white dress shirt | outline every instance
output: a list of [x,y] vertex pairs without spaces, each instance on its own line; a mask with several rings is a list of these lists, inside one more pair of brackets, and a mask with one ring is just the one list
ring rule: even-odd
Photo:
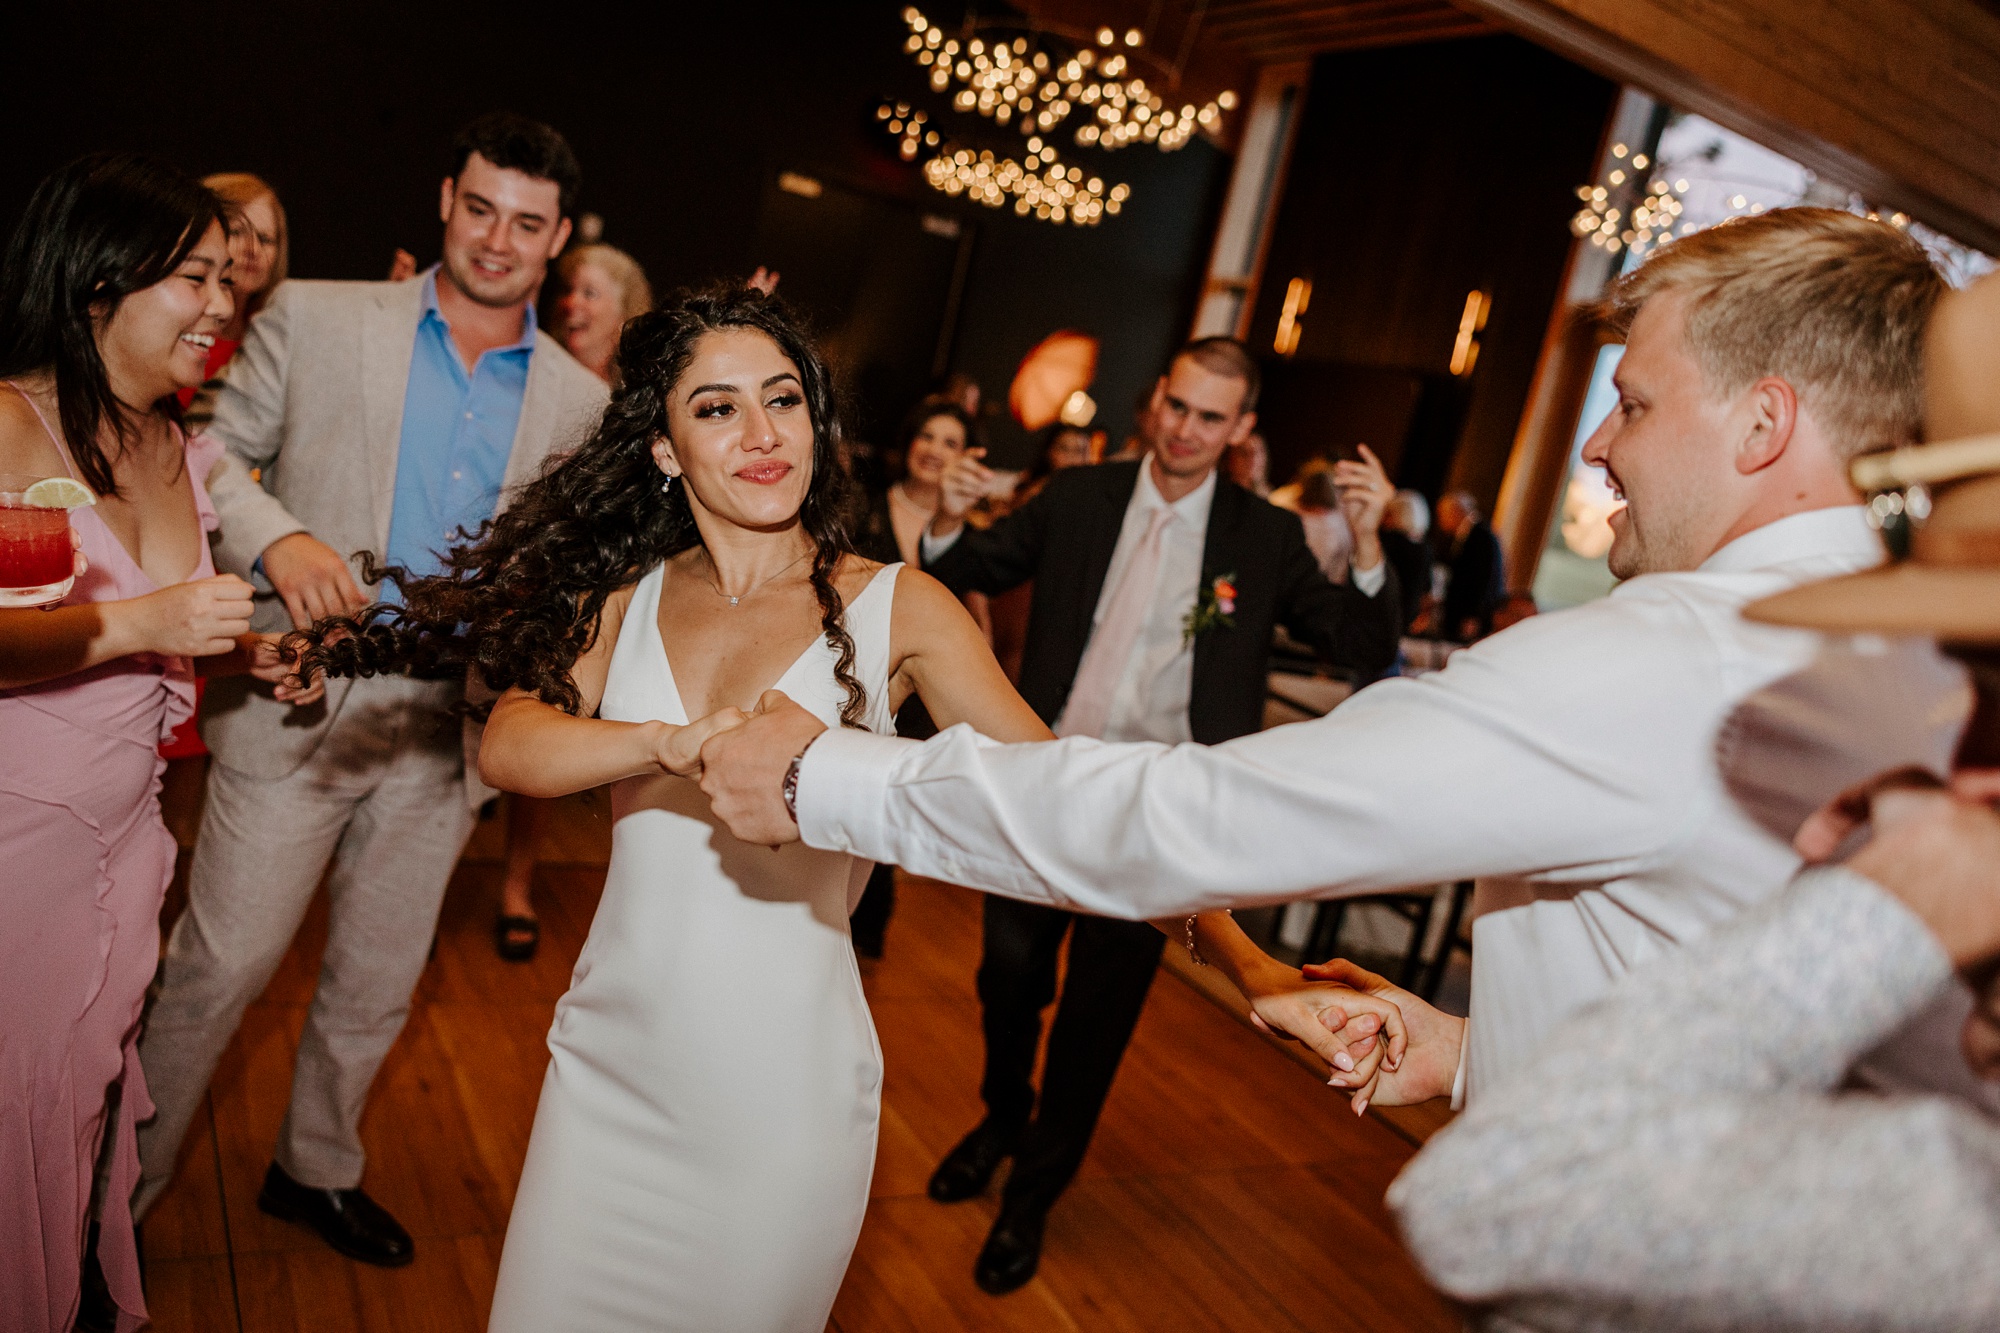
[[[1806,669],[1830,642],[1818,633],[1747,623],[1738,613],[1749,600],[1880,562],[1882,549],[1857,506],[1796,514],[1738,538],[1693,571],[1640,576],[1586,607],[1529,619],[1454,656],[1444,672],[1374,684],[1328,716],[1215,745],[1112,744],[1082,738],[1003,746],[958,725],[924,744],[841,730],[822,735],[802,763],[796,806],[803,840],[940,878],[1085,912],[1138,919],[1312,897],[1349,896],[1476,877],[1517,876],[1512,905],[1475,921],[1473,995],[1465,1075],[1468,1092],[1524,1060],[1558,1021],[1632,968],[1779,890],[1799,865],[1783,834],[1765,828],[1733,798],[1724,774],[1739,706],[1760,690]],[[1937,711],[1937,728],[1905,753],[1863,757],[1865,773],[1906,761],[1943,765],[1970,700],[1959,678]],[[1497,906],[1495,885],[1482,885],[1482,906]]]

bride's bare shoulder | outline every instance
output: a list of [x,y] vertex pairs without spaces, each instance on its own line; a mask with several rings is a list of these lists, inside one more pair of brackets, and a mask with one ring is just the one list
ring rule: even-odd
[[850,603],[864,591],[880,570],[884,568],[883,563],[850,553],[842,558],[834,573],[834,583],[844,603]]

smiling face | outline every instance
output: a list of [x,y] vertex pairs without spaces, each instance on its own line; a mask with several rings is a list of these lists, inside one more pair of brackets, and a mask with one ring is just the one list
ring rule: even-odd
[[97,345],[114,393],[129,406],[144,407],[180,389],[199,386],[205,378],[206,359],[218,333],[235,310],[228,239],[221,224],[214,223],[171,276],[131,294],[98,320]]
[[967,442],[964,426],[955,416],[940,413],[926,420],[909,443],[906,456],[906,471],[910,480],[924,485],[935,485],[940,482],[948,464],[964,452]]
[[742,528],[771,532],[796,523],[812,480],[815,436],[797,367],[772,338],[753,329],[731,328],[705,334],[669,396],[669,437],[656,441],[652,453],[664,472],[679,474],[698,524],[706,529],[718,520]]
[[1148,432],[1151,451],[1157,466],[1169,477],[1198,483],[1220,460],[1226,449],[1248,437],[1256,422],[1255,413],[1242,410],[1249,386],[1243,379],[1213,372],[1188,355],[1177,357],[1158,384],[1142,428]]
[[441,216],[445,226],[442,263],[445,276],[471,301],[497,309],[525,303],[543,281],[547,268],[569,237],[570,223],[560,212],[560,187],[554,182],[496,166],[474,151],[456,178],[447,178],[442,185]]
[[1608,481],[1626,503],[1609,517],[1615,537],[1607,558],[1610,571],[1621,579],[1644,573],[1695,569],[1715,551],[1741,510],[1740,477],[1733,460],[1742,403],[1713,395],[1685,339],[1685,298],[1668,293],[1647,302],[1633,322],[1615,379],[1620,401],[1584,445],[1583,462],[1606,469]]
[[615,350],[623,322],[624,293],[617,283],[597,264],[585,262],[576,266],[571,280],[558,302],[557,309],[560,336],[566,348],[587,366],[597,369],[608,365]]
[[229,247],[234,264],[234,278],[239,298],[246,300],[263,292],[270,282],[280,239],[280,227],[277,213],[270,195],[261,195],[241,206],[229,229]]

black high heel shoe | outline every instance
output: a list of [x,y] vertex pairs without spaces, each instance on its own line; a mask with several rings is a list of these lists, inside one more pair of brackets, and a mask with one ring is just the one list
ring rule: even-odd
[[539,941],[539,920],[533,916],[508,915],[503,913],[496,919],[495,934],[496,950],[502,959],[512,962],[524,962],[532,959],[537,952]]

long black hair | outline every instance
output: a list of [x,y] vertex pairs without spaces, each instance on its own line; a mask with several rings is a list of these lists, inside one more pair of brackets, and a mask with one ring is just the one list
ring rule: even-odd
[[840,460],[839,418],[832,378],[798,318],[778,299],[746,288],[718,288],[680,295],[662,309],[632,318],[620,338],[620,379],[597,430],[581,448],[551,463],[501,514],[444,556],[444,573],[424,578],[364,558],[364,577],[394,581],[405,604],[371,606],[353,617],[330,618],[285,639],[288,660],[338,676],[405,672],[443,676],[470,667],[493,689],[520,688],[569,713],[580,713],[582,702],[569,673],[590,645],[607,598],[669,557],[700,543],[683,481],[667,487],[651,452],[654,440],[669,433],[668,404],[702,337],[726,329],[752,329],[772,339],[796,367],[814,432],[811,474],[799,519],[815,548],[810,577],[821,611],[822,628],[836,657],[835,677],[847,693],[841,721],[857,727],[867,707],[866,691],[853,673],[855,653],[833,577],[841,558],[853,550],[846,524],[848,481]]
[[[63,434],[84,481],[101,495],[117,495],[112,459],[99,442],[107,420],[121,449],[133,437],[135,405],[121,403],[113,394],[97,343],[98,330],[125,298],[174,274],[213,223],[224,220],[222,201],[195,178],[159,160],[131,153],[100,153],[82,157],[40,183],[10,240],[0,272],[0,378],[47,370],[53,371]],[[179,421],[179,403],[171,395],[148,407]]]

